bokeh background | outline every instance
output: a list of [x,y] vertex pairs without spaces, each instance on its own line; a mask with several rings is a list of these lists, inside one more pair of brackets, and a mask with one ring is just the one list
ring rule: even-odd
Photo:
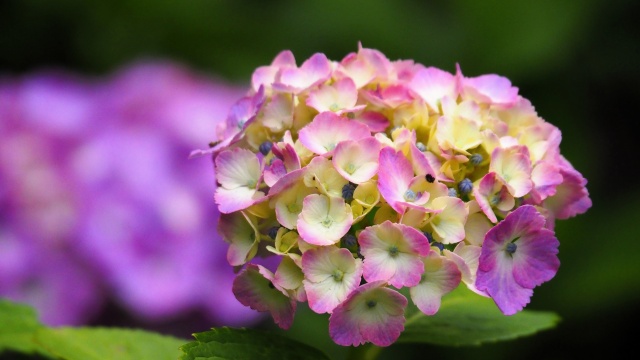
[[[640,191],[636,183],[638,163],[636,125],[640,97],[640,3],[632,0],[273,1],[188,0],[181,2],[150,0],[80,1],[80,0],[0,0],[0,107],[15,108],[15,104],[25,107],[0,117],[0,143],[5,150],[0,168],[14,168],[8,159],[28,157],[55,165],[61,156],[69,156],[64,146],[80,146],[89,140],[110,145],[96,161],[124,173],[71,185],[87,192],[73,196],[82,198],[78,210],[83,215],[109,211],[108,203],[122,195],[130,205],[119,217],[149,217],[129,243],[134,249],[95,244],[93,238],[105,239],[99,225],[82,227],[89,239],[57,243],[55,253],[80,259],[81,280],[69,275],[73,269],[45,272],[57,276],[48,292],[38,292],[36,275],[27,284],[31,298],[49,303],[47,296],[57,296],[55,301],[86,304],[86,312],[72,319],[76,324],[136,326],[187,338],[193,332],[231,323],[219,310],[222,307],[237,315],[235,322],[264,328],[273,328],[269,319],[266,321],[221,300],[224,278],[213,278],[221,258],[215,232],[215,213],[206,203],[212,201],[212,171],[202,158],[185,166],[187,150],[206,147],[216,128],[212,124],[226,115],[226,107],[243,92],[255,67],[268,64],[280,50],[292,49],[299,64],[315,52],[323,52],[334,61],[357,49],[358,43],[382,51],[390,60],[409,59],[452,72],[458,62],[467,77],[493,72],[508,77],[533,104],[539,115],[562,130],[561,152],[589,180],[588,187],[594,206],[585,214],[556,224],[562,264],[556,277],[536,290],[528,309],[556,311],[563,319],[557,328],[510,342],[488,344],[480,347],[445,348],[427,345],[398,345],[382,351],[381,358],[405,357],[510,359],[573,358],[585,351],[612,354],[635,341],[634,329],[640,314]],[[176,190],[177,208],[195,211],[200,222],[184,241],[184,232],[154,228],[158,210],[154,194],[141,195],[140,191]],[[0,189],[0,259],[16,250],[20,221],[30,222],[16,215],[16,206],[25,203],[15,188],[19,174]],[[326,318],[300,308],[292,331],[284,334],[323,348],[337,360],[345,356],[345,349],[331,344],[326,332]],[[165,275],[153,272],[137,281],[155,281],[154,285],[131,285],[137,257],[132,255],[126,264],[116,254],[160,254],[153,269],[169,269]],[[170,184],[160,185],[136,166],[113,165],[105,159],[120,158],[122,165],[150,159],[181,170],[176,174],[169,169]],[[91,109],[81,122],[50,129],[47,121],[69,111],[78,114],[78,102]],[[34,271],[42,263],[70,264],[65,259],[51,260],[50,246],[19,251],[35,253],[26,267]],[[0,264],[0,289],[16,289],[18,265]],[[66,155],[37,151],[48,144],[27,140],[30,131],[53,142],[53,147]],[[175,269],[161,262],[182,259],[192,262],[197,253],[197,269]],[[83,299],[65,299],[65,286],[87,289]],[[43,103],[29,103],[29,90],[49,96]],[[159,291],[153,300],[135,292],[145,286]],[[121,194],[114,188],[129,180],[127,190],[136,195]],[[34,119],[27,127],[13,124],[28,115]],[[29,241],[38,244],[38,234],[27,226]],[[96,260],[87,255],[98,251],[105,255]],[[176,248],[185,251],[167,261]],[[174,300],[175,309],[160,300]],[[158,152],[176,151],[159,158]],[[158,245],[164,239],[173,245]]]

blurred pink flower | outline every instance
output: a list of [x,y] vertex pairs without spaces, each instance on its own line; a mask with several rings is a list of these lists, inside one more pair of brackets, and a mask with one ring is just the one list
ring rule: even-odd
[[233,271],[226,264],[226,247],[216,232],[218,212],[212,201],[215,176],[201,177],[212,168],[208,159],[188,159],[190,150],[207,145],[227,116],[230,106],[244,92],[229,83],[199,74],[172,62],[150,61],[131,64],[104,78],[89,78],[59,71],[46,71],[0,80],[0,260],[0,295],[35,305],[45,322],[54,325],[87,323],[99,314],[106,300],[114,301],[136,318],[148,321],[163,321],[194,311],[204,311],[213,322],[228,325],[248,325],[262,318],[238,302],[232,293]]

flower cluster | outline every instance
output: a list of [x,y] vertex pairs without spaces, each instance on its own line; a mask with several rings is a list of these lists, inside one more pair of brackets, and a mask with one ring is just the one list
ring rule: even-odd
[[168,320],[193,311],[200,311],[209,322],[247,326],[265,317],[237,303],[232,291],[233,270],[225,264],[226,246],[215,233],[217,208],[210,200],[213,176],[208,179],[196,175],[211,169],[210,161],[190,161],[187,156],[193,148],[207,143],[219,119],[242,93],[239,89],[221,81],[198,75],[175,63],[156,61],[131,64],[108,77],[95,79],[54,69],[0,78],[0,296],[34,305],[44,322],[50,325],[83,325],[104,313],[106,301],[114,302],[135,321],[155,322]]
[[[443,296],[462,283],[480,296],[491,297],[506,316],[516,313],[528,304],[534,288],[554,277],[559,266],[558,243],[553,230],[555,221],[585,212],[591,205],[584,179],[560,153],[561,131],[538,116],[530,102],[506,78],[492,74],[467,78],[458,65],[455,74],[406,60],[390,61],[378,50],[361,47],[337,63],[318,52],[298,66],[291,51],[280,52],[270,65],[259,67],[252,75],[251,89],[233,105],[211,148],[192,151],[192,156],[209,154],[213,157],[217,182],[215,201],[220,211],[219,230],[228,245],[227,260],[233,267],[242,267],[232,287],[239,302],[256,310],[269,312],[280,328],[291,326],[297,302],[306,302],[315,313],[329,313],[329,332],[335,343],[347,346],[369,342],[383,347],[393,343],[404,329],[404,312],[409,300],[397,290],[407,287],[410,300],[427,316],[437,313]],[[275,271],[252,261],[272,254],[282,257]]]

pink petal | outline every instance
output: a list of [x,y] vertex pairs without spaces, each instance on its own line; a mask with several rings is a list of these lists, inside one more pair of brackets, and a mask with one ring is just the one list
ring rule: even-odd
[[379,157],[378,186],[380,193],[390,206],[397,212],[401,214],[405,212],[406,206],[402,203],[406,202],[404,198],[405,192],[409,189],[409,185],[414,176],[413,169],[411,164],[401,151],[397,151],[390,147],[385,147],[380,152]]
[[378,112],[372,111],[364,111],[355,117],[353,120],[365,124],[368,128],[371,133],[384,132],[389,125],[389,120],[382,114]]
[[[355,84],[350,78],[343,78],[330,85],[321,84],[317,89],[311,91],[305,103],[319,112],[330,111],[340,114],[347,112],[352,112],[357,110],[355,108],[358,97],[358,93]],[[363,104],[360,109],[365,107]]]
[[429,67],[418,71],[410,82],[409,87],[415,92],[435,111],[439,112],[439,107],[440,101],[443,97],[448,96],[453,98],[457,98],[457,81],[456,77],[450,73],[434,67]]
[[418,149],[414,141],[410,145],[410,153],[415,173],[421,175],[431,174],[436,180],[441,181],[452,181],[452,179],[447,178],[440,170],[442,165],[440,161],[435,154],[429,151],[423,152]]
[[395,342],[404,329],[404,311],[408,302],[404,296],[394,290],[384,287],[385,282],[371,282],[361,286],[351,293],[345,301],[335,308],[329,320],[329,332],[331,337],[337,344],[345,346],[357,346],[369,342],[379,346],[388,346]]
[[273,84],[273,88],[280,91],[290,91],[296,94],[301,92],[311,87],[319,84],[329,79],[331,72],[331,63],[323,53],[315,53],[302,64],[300,68],[283,68],[280,73],[279,80]]
[[529,156],[528,148],[524,146],[515,146],[506,149],[499,147],[495,148],[491,155],[490,171],[495,172],[498,176],[507,186],[511,195],[516,198],[521,197],[529,193],[533,187],[533,183],[531,180],[531,164]]
[[271,188],[269,192],[269,205],[275,209],[276,218],[281,225],[289,229],[295,229],[300,212],[302,208],[303,199],[308,195],[316,192],[316,190],[305,186],[303,179],[306,173],[306,169],[304,168],[290,172],[278,180]]
[[265,169],[263,175],[265,183],[270,187],[274,186],[276,182],[286,174],[301,168],[300,160],[292,144],[282,142],[274,143],[271,150],[276,158],[272,161],[270,165],[265,166]]
[[332,112],[322,112],[316,116],[312,122],[299,131],[299,140],[304,146],[316,154],[320,155],[327,154],[332,154],[332,152],[339,142],[346,140],[359,140],[370,136],[370,132],[367,126],[358,122],[341,117]]
[[256,188],[256,184],[260,178],[261,172],[261,166],[258,158],[256,154],[247,149],[235,148],[236,149],[226,150],[222,152],[215,158],[216,180],[224,187],[228,189],[234,189],[241,186],[248,186],[249,182],[254,184],[250,188]]
[[413,101],[413,97],[405,85],[399,84],[395,85],[390,85],[382,89],[379,88],[375,90],[362,90],[361,95],[372,104],[379,107],[393,109],[399,106]]
[[252,81],[251,81],[253,90],[256,91],[262,86],[271,87],[275,80],[278,72],[281,68],[295,68],[297,65],[293,53],[289,50],[284,50],[277,55],[269,66],[262,66],[257,68],[252,75]]
[[418,308],[426,315],[434,315],[439,309],[442,297],[456,288],[459,284],[461,280],[461,273],[456,264],[452,261],[442,256],[436,251],[432,250],[424,260],[425,271],[419,284],[410,289],[411,298]]
[[222,236],[225,241],[229,243],[229,247],[227,253],[227,259],[230,265],[235,266],[243,265],[253,257],[257,251],[257,247],[259,239],[259,234],[252,221],[252,217],[242,212],[236,212],[231,214],[221,214],[218,223],[218,231]]
[[529,233],[523,236],[518,240],[514,242],[517,246],[517,249],[513,255],[513,271],[515,280],[522,286],[528,288],[532,288],[552,279],[555,275],[560,265],[558,257],[557,258],[559,242],[552,231],[542,227],[539,231]]
[[497,223],[497,218],[493,210],[493,206],[501,210],[508,211],[514,206],[515,202],[514,198],[509,194],[507,189],[497,177],[495,172],[489,172],[482,178],[477,187],[474,187],[473,192],[475,198],[482,211],[492,223]]
[[290,128],[293,124],[294,102],[292,95],[287,93],[278,93],[271,96],[269,100],[265,104],[262,109],[259,119],[262,125],[272,132],[274,133],[281,132]]
[[302,210],[298,218],[297,224],[297,228],[301,238],[310,244],[323,246],[336,244],[349,230],[353,222],[353,213],[343,198],[329,197],[318,194],[312,194],[306,196],[303,201]]
[[349,140],[339,143],[335,149],[332,161],[335,169],[346,179],[353,183],[358,184],[368,181],[377,173],[378,167],[378,159],[381,146],[379,142],[373,137],[369,137],[356,141]]
[[351,78],[354,82],[358,90],[367,84],[375,78],[375,69],[368,64],[366,60],[358,57],[358,54],[354,53],[350,53],[344,57],[335,71],[334,74],[335,75]]
[[[476,281],[476,286],[479,290],[487,292],[494,300],[503,313],[511,315],[521,310],[529,301],[534,287],[548,280],[554,276],[559,265],[557,257],[557,248],[559,244],[551,231],[544,228],[546,220],[532,205],[523,205],[512,212],[487,233],[482,247]],[[510,254],[507,250],[511,243],[515,244],[514,250]]]
[[533,168],[531,177],[534,184],[534,188],[531,195],[538,204],[547,197],[552,196],[556,193],[556,187],[563,182],[563,178],[558,167],[550,162],[543,161],[536,164]]
[[592,202],[589,196],[589,192],[586,188],[587,180],[565,160],[565,164],[560,169],[560,173],[563,177],[563,182],[556,189],[556,194],[544,200],[544,206],[551,211],[555,218],[560,219],[567,219],[585,212],[592,206]]
[[261,312],[269,312],[273,318],[274,322],[282,329],[288,329],[292,324],[297,302],[293,298],[289,298],[287,292],[273,284],[274,277],[272,273],[261,265],[250,264],[238,274],[233,283],[232,290],[238,301],[244,305]]
[[218,206],[218,210],[223,214],[227,214],[246,209],[257,202],[265,196],[265,194],[254,189],[250,189],[245,187],[241,187],[231,190],[226,189],[222,187],[217,187],[214,197],[215,202]]
[[483,261],[481,256],[481,264],[490,264],[492,268],[490,272],[486,272],[479,269],[476,281],[476,287],[481,291],[486,291],[491,297],[502,312],[506,315],[512,315],[522,310],[528,304],[533,293],[532,289],[522,287],[516,281],[513,275],[512,266],[512,257],[505,252],[500,252],[491,257],[485,257]]
[[369,282],[383,280],[398,288],[405,286],[415,286],[419,282],[425,266],[420,258],[429,252],[429,245],[428,240],[424,234],[412,227],[387,221],[381,224],[367,227],[358,235],[358,241],[361,253],[364,257],[363,274],[365,279]]
[[461,273],[461,279],[469,289],[478,294],[485,297],[490,297],[486,292],[478,290],[475,284],[478,265],[478,261],[481,251],[481,246],[467,245],[463,242],[459,242],[453,252],[445,249],[443,253],[447,258],[456,264]]
[[463,97],[469,97],[476,100],[490,104],[499,105],[507,107],[513,106],[518,100],[518,88],[512,86],[511,82],[507,78],[493,74],[489,74],[471,78],[462,77],[462,89]]
[[282,160],[278,159],[274,159],[271,164],[266,166],[263,173],[264,181],[267,186],[271,187],[277,183],[280,178],[287,174],[286,168]]
[[306,302],[307,298],[303,283],[304,275],[301,269],[291,257],[284,256],[279,264],[273,279],[273,284],[283,289],[291,291],[295,296],[296,301]]
[[330,246],[316,249],[312,249],[305,252],[302,257],[302,266],[305,276],[304,284],[310,308],[317,313],[331,313],[336,306],[346,299],[348,295],[360,285],[362,273],[362,260],[354,258],[352,254],[348,249]]
[[468,211],[464,203],[461,199],[447,196],[442,196],[435,199],[431,202],[431,207],[435,210],[439,211],[431,219],[430,224],[434,231],[433,236],[444,244],[456,243],[463,240],[465,236],[465,232],[464,225],[468,216]]

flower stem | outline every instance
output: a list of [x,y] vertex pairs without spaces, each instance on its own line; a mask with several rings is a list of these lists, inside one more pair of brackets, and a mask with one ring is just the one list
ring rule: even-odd
[[348,353],[347,360],[375,360],[383,348],[374,345],[369,343],[363,345],[355,347],[351,347],[350,351]]

